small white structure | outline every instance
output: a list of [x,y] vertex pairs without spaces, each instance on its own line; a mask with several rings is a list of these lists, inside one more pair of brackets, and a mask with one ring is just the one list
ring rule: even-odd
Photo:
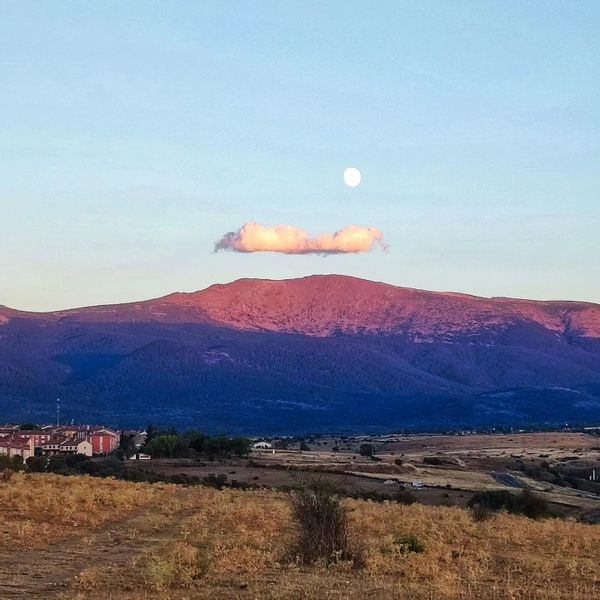
[[413,481],[411,485],[415,488],[420,488],[424,487],[424,485],[422,481],[416,480],[417,481]]
[[253,449],[256,450],[270,450],[273,448],[271,444],[265,441],[261,441],[254,444],[253,445]]
[[396,485],[397,483],[397,481],[390,479],[383,481],[383,485]]
[[151,460],[151,455],[143,453],[137,453],[132,456],[131,456],[130,460]]

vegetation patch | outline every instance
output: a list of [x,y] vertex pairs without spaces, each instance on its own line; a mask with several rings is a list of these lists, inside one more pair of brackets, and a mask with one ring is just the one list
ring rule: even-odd
[[295,557],[302,563],[306,565],[321,561],[327,564],[342,561],[355,561],[357,566],[362,560],[357,550],[351,548],[348,531],[348,519],[347,510],[333,488],[327,483],[319,479],[310,479],[305,481],[299,490],[291,492],[290,497],[292,516],[297,526],[297,538],[291,549],[291,555]]
[[399,549],[402,554],[406,554],[413,553],[420,554],[425,551],[425,547],[423,543],[417,538],[413,536],[398,538],[395,542]]
[[150,590],[161,591],[167,591],[171,589],[189,589],[195,587],[208,570],[208,559],[199,548],[184,541],[175,542],[171,547],[157,551],[153,551],[141,557],[136,565],[145,587]]
[[496,511],[504,510],[512,514],[517,514],[526,516],[535,519],[547,518],[552,516],[549,506],[547,501],[540,496],[528,490],[524,490],[520,493],[516,494],[503,490],[481,492],[476,494],[468,501],[468,507],[479,510],[479,518],[483,515],[483,510]]

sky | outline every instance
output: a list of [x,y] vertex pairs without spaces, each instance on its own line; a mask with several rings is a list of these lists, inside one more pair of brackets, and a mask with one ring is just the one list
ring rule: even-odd
[[[289,278],[318,273],[342,273],[409,287],[486,295],[600,301],[600,2],[594,1],[465,2],[391,1],[121,2],[36,2],[0,1],[0,304],[27,310],[46,310],[153,298],[175,291],[191,291],[243,277]],[[296,228],[310,240],[322,240],[348,227],[361,226],[383,234],[387,250],[377,243],[370,252],[333,254],[215,251],[215,243],[249,223]],[[364,178],[358,188],[345,187],[342,176],[347,166],[359,167]]]

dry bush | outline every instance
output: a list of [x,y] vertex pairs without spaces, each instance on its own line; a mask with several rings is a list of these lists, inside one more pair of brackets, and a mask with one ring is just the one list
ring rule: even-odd
[[79,575],[75,577],[72,583],[73,587],[78,590],[83,590],[87,591],[96,590],[106,586],[106,581],[107,575],[106,570],[101,567],[94,565],[83,570]]
[[357,552],[352,550],[349,541],[347,511],[340,498],[334,493],[334,489],[324,481],[319,479],[310,479],[304,482],[300,490],[292,492],[290,496],[290,501],[292,516],[297,526],[297,539],[291,547],[291,554],[306,565],[321,561],[327,564],[334,562],[356,560],[360,558]]
[[188,589],[195,587],[200,579],[206,574],[208,567],[208,560],[198,547],[185,542],[181,541],[174,543],[169,549],[162,549],[148,553],[139,560],[137,567],[144,582],[145,587],[151,590],[162,591],[181,588]]
[[474,521],[478,522],[482,522],[486,521],[490,519],[494,516],[494,511],[487,507],[477,504],[471,509],[471,513]]

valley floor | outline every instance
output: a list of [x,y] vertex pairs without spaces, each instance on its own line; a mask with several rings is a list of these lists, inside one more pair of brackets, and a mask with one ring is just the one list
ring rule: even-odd
[[[600,545],[600,527],[555,519],[536,521],[500,513],[482,522],[475,521],[469,511],[458,507],[439,507],[345,500],[350,512],[350,533],[354,544],[362,549],[366,562],[360,569],[344,562],[332,567],[300,567],[288,554],[295,533],[285,493],[264,490],[242,491],[155,484],[136,484],[109,480],[36,474],[16,474],[8,481],[0,483],[0,598],[138,599],[149,598],[196,599],[392,598],[420,600],[489,599],[589,600],[600,596],[597,552]],[[412,535],[424,545],[423,553],[403,552],[400,540]]]

